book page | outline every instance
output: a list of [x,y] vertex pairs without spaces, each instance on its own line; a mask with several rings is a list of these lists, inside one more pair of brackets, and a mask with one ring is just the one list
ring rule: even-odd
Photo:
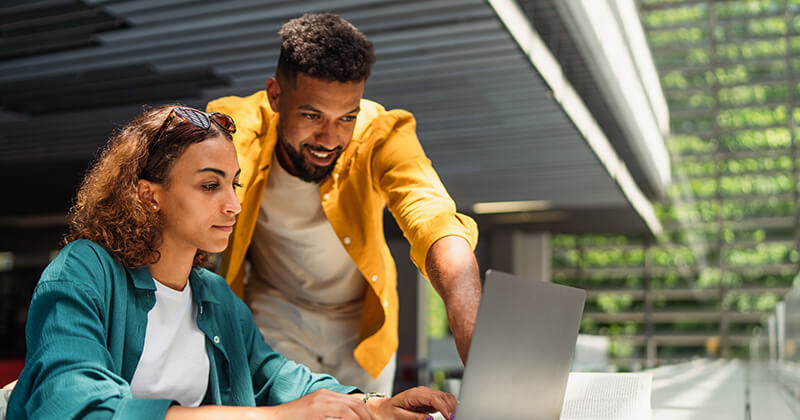
[[561,415],[561,420],[647,420],[651,418],[651,390],[652,376],[648,373],[570,373],[566,389],[564,402]]

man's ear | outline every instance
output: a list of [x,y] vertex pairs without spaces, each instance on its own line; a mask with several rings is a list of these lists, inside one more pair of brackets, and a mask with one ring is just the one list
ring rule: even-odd
[[281,89],[279,83],[275,77],[271,77],[266,83],[266,89],[267,97],[273,112],[278,113],[279,111],[279,105]]
[[160,188],[160,185],[154,183],[140,178],[137,185],[137,195],[139,200],[145,206],[157,211],[160,207],[160,203],[158,201],[158,195],[157,193]]

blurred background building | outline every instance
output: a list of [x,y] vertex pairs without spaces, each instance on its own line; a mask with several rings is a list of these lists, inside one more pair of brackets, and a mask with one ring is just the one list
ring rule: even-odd
[[[147,106],[175,101],[202,108],[208,100],[224,95],[246,95],[262,88],[277,63],[279,25],[305,12],[334,11],[354,23],[374,42],[378,59],[364,95],[390,108],[405,108],[417,117],[419,138],[461,211],[474,215],[482,232],[477,252],[481,269],[493,268],[585,288],[590,292],[581,332],[604,337],[605,368],[628,370],[704,356],[744,356],[749,338],[788,290],[798,267],[797,174],[796,142],[800,120],[800,0],[485,0],[367,1],[163,0],[5,0],[0,5],[0,175],[4,192],[0,212],[0,358],[11,362],[24,356],[24,321],[30,294],[41,271],[58,248],[71,198],[86,167],[111,133]],[[407,258],[408,246],[389,216],[385,228],[397,261],[402,305],[398,379],[401,386],[459,375],[460,367],[450,341],[441,303]]]

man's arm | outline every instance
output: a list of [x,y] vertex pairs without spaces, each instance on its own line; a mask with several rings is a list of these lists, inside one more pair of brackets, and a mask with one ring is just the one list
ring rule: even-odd
[[474,254],[470,245],[465,239],[458,236],[446,236],[436,241],[429,250],[426,261],[426,270],[434,288],[442,298],[445,304],[449,323],[461,359],[466,364],[471,340],[477,315],[481,294],[481,288],[478,265]]

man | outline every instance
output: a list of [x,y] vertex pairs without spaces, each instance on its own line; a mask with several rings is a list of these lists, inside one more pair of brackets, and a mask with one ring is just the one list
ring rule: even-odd
[[442,296],[460,356],[465,362],[480,299],[480,284],[477,264],[473,253],[478,231],[472,218],[456,213],[454,205],[418,142],[413,115],[401,110],[387,111],[377,103],[362,99],[365,83],[375,59],[372,43],[350,23],[333,14],[310,14],[287,22],[280,30],[281,50],[276,75],[266,83],[266,89],[247,97],[226,97],[210,102],[207,110],[228,113],[238,125],[234,138],[242,171],[238,193],[242,208],[221,270],[236,293],[244,295],[266,340],[286,356],[366,390],[390,393],[394,376],[398,318],[396,270],[383,234],[383,209],[387,205],[411,244],[411,259]]

